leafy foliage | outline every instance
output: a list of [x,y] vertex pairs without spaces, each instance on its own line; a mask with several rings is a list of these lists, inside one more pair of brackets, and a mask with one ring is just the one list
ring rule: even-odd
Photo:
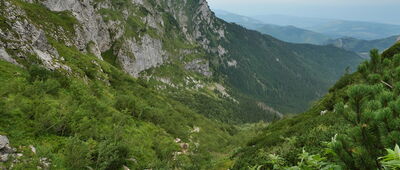
[[395,150],[387,149],[386,148],[387,154],[388,155],[384,155],[386,156],[380,158],[381,160],[381,164],[383,165],[384,169],[399,169],[400,167],[400,149],[398,145],[396,145],[394,149]]
[[[90,167],[97,169],[117,169],[124,165],[137,169],[150,168],[180,167],[187,168],[194,167],[201,168],[212,167],[211,158],[217,159],[219,153],[227,152],[225,147],[231,148],[238,145],[232,137],[235,130],[229,134],[225,124],[207,119],[181,103],[169,98],[161,93],[156,93],[150,88],[143,87],[134,79],[112,66],[89,55],[83,54],[73,49],[60,45],[56,45],[60,54],[64,56],[66,63],[78,74],[67,76],[63,72],[47,70],[37,65],[33,65],[26,70],[0,60],[0,81],[2,85],[0,89],[0,112],[3,117],[0,121],[0,134],[8,136],[15,147],[33,145],[38,148],[38,154],[53,160],[52,166],[63,167],[69,169],[79,169]],[[189,154],[174,158],[174,153],[181,150],[180,146],[174,142],[174,138],[179,138],[190,145]],[[200,127],[199,134],[191,132],[194,127]],[[87,70],[93,61],[100,63]],[[77,54],[81,58],[73,58]],[[197,148],[195,143],[201,144]],[[232,125],[228,127],[235,129]]]

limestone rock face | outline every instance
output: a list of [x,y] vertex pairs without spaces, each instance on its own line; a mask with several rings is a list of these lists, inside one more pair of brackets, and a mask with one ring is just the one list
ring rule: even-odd
[[89,47],[90,52],[101,58],[101,52],[108,50],[111,46],[111,41],[110,34],[107,27],[100,14],[97,13],[93,5],[91,0],[49,0],[42,2],[46,7],[53,11],[71,11],[73,16],[78,20],[81,26],[75,26],[76,36],[75,40],[75,44],[78,48],[82,50],[86,49],[90,43],[94,43],[94,46]]
[[7,52],[4,48],[0,48],[0,58],[1,58],[8,62],[18,65],[19,64],[15,61],[16,60],[12,58]]
[[[182,33],[184,42],[199,45],[206,51],[220,57],[229,53],[223,46],[212,44],[211,39],[221,39],[225,37],[224,24],[218,21],[210,9],[206,0],[167,0],[163,1],[157,0],[153,3],[143,0],[132,0],[126,3],[134,7],[118,7],[114,1],[106,0],[24,0],[29,3],[40,3],[53,12],[66,12],[74,17],[78,23],[73,25],[73,35],[66,34],[61,26],[56,32],[49,32],[28,19],[25,11],[13,5],[11,1],[5,0],[6,10],[1,12],[10,22],[13,31],[0,29],[0,34],[9,42],[4,45],[4,41],[0,41],[0,57],[9,62],[17,64],[16,57],[25,57],[29,54],[33,54],[39,57],[45,67],[51,70],[57,69],[72,70],[67,66],[62,64],[64,60],[55,48],[51,46],[48,39],[49,37],[69,47],[75,47],[83,52],[91,53],[103,60],[102,53],[112,50],[121,68],[134,77],[138,77],[140,72],[169,62],[170,57],[180,57],[187,54],[172,54],[164,48],[166,46],[164,41],[166,36],[176,36]],[[195,63],[185,63],[188,70],[196,71],[206,76],[212,76],[208,62],[192,61]],[[166,24],[176,23],[175,34],[167,31]],[[24,53],[14,54],[6,53],[10,49],[20,49]],[[165,16],[171,17],[177,21],[172,21]],[[114,12],[110,18],[109,12]],[[185,49],[176,49],[180,52]]]
[[147,69],[158,66],[162,64],[166,58],[166,53],[162,49],[162,45],[161,41],[150,37],[148,34],[141,38],[141,42],[137,43],[133,40],[129,40],[125,41],[123,45],[118,54],[120,62],[124,70],[134,77],[138,77],[140,72]]
[[[216,47],[210,45],[211,41],[207,32],[212,33],[217,39],[221,39],[225,38],[225,25],[218,22],[216,18],[210,9],[206,0],[199,0],[198,4],[194,4],[194,6],[185,7],[185,8],[179,7],[182,6],[186,6],[193,2],[189,0],[180,0],[181,5],[174,4],[174,1],[178,0],[167,0],[171,14],[172,12],[175,18],[179,23],[182,30],[185,34],[188,40],[201,44],[203,48],[209,52],[216,53],[220,56],[222,56],[228,52],[222,46]],[[189,13],[184,9],[191,9],[195,8]]]
[[201,59],[196,59],[188,63],[186,63],[185,68],[187,70],[194,71],[204,75],[205,76],[209,77],[212,76],[212,72],[210,71],[209,62],[205,60]]
[[[97,8],[92,5],[96,3],[92,0],[48,0],[42,3],[51,10],[54,11],[71,11],[72,13],[80,23],[81,27],[76,26],[75,30],[76,34],[75,45],[76,46],[83,51],[87,49],[92,53],[101,58],[101,53],[109,50],[114,43],[118,41],[123,45],[115,50],[118,60],[124,70],[131,75],[138,78],[140,72],[150,68],[155,67],[164,63],[167,54],[162,49],[162,44],[160,40],[153,38],[146,34],[139,39],[133,38],[121,38],[125,32],[124,23],[120,21],[109,20],[105,22],[99,13],[98,9],[109,9],[113,8],[110,1],[106,0],[102,2],[96,2]],[[145,9],[150,10],[153,15],[148,15],[141,18],[148,26],[161,31],[162,19],[161,15],[156,15],[154,9],[149,7]],[[131,2],[138,5],[147,5],[143,0],[135,0]],[[126,20],[131,15],[137,15],[135,14],[131,14],[131,11],[122,11]]]
[[5,49],[17,51],[14,55],[17,57],[24,58],[28,55],[35,54],[43,63],[45,67],[52,70],[57,69],[63,69],[69,71],[70,69],[69,67],[58,62],[64,60],[62,57],[60,57],[56,49],[51,46],[48,42],[47,38],[44,31],[28,21],[25,11],[19,8],[7,1],[3,1],[1,5],[5,5],[4,6],[6,10],[0,12],[2,16],[6,18],[11,29],[1,30],[2,38],[3,39],[0,43],[0,48],[1,58],[12,63],[16,63],[16,60],[10,57],[10,56]]

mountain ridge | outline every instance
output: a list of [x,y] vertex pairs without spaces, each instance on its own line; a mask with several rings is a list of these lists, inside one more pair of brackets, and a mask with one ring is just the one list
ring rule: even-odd
[[[96,6],[92,6],[88,1],[79,2],[73,0],[65,1],[53,0],[41,2],[47,8],[56,12],[61,12],[69,11],[78,19],[74,21],[71,17],[71,23],[80,23],[79,26],[65,27],[70,34],[77,34],[76,38],[57,37],[58,41],[64,41],[68,44],[74,44],[80,51],[92,53],[102,60],[102,54],[106,54],[107,60],[117,65],[134,77],[140,77],[139,73],[150,68],[158,68],[166,63],[170,65],[181,65],[181,58],[195,57],[182,64],[191,71],[209,75],[215,69],[239,69],[243,67],[225,67],[230,54],[230,50],[235,50],[238,45],[227,48],[227,41],[225,29],[232,26],[220,20],[216,19],[205,1],[190,1],[183,3],[170,1],[149,3],[150,2],[136,1],[132,4],[121,0],[121,4],[104,0],[96,2]],[[58,62],[52,63],[51,56],[58,57],[57,52],[46,44],[46,40],[42,31],[43,45],[39,45],[33,49],[41,60],[46,60],[48,67],[62,68],[66,66]],[[237,27],[232,32],[238,30],[238,34],[246,31],[241,28]],[[256,84],[264,78],[256,78],[251,81]],[[120,16],[118,10],[126,11],[126,16]],[[37,4],[32,2],[22,6],[26,7]],[[58,30],[48,30],[54,34],[59,34]],[[272,61],[279,57],[279,53],[275,53]],[[340,74],[325,72],[332,75],[336,78]],[[255,56],[262,58],[266,54],[255,54]],[[317,96],[312,92],[308,92],[307,96]],[[285,43],[272,43],[272,44],[285,46]],[[274,78],[268,78],[273,82],[280,79]],[[265,42],[269,37],[258,39]],[[257,37],[263,37],[263,35],[251,34]],[[307,97],[307,103],[314,98]],[[178,82],[170,82],[176,85],[180,80],[174,79]],[[342,70],[352,63],[345,66],[340,66]],[[156,80],[164,77],[152,77]],[[323,93],[322,87],[317,93]],[[296,77],[293,73],[287,73],[291,76]],[[273,100],[261,101],[267,103]],[[285,91],[278,89],[278,93]],[[291,113],[297,109],[290,109]],[[265,95],[260,99],[265,100]],[[240,56],[243,52],[237,52]],[[242,93],[248,93],[242,89]],[[251,66],[246,65],[243,69]],[[39,49],[44,46],[48,48]],[[246,39],[244,36],[239,39]],[[311,55],[318,55],[317,52]],[[294,53],[289,55],[294,57]],[[36,29],[32,27],[27,29]],[[292,46],[298,48],[301,46]],[[329,82],[320,82],[326,84]],[[137,13],[138,16],[132,15]],[[189,67],[192,63],[194,66]],[[159,7],[157,11],[155,7]]]
[[[310,169],[332,168],[347,169],[395,168],[399,166],[397,162],[398,158],[380,159],[384,157],[388,158],[394,146],[397,150],[400,138],[395,129],[400,125],[391,123],[399,120],[397,106],[399,101],[397,88],[399,84],[396,72],[397,72],[400,56],[400,43],[397,43],[380,54],[378,50],[371,50],[371,60],[363,62],[354,73],[344,75],[321,100],[317,102],[306,112],[302,114],[285,118],[270,124],[259,135],[255,137],[242,149],[235,154],[236,161],[233,169],[239,169],[243,167],[255,167],[269,169],[283,169],[290,168]],[[386,131],[381,129],[391,127]],[[382,102],[383,104],[371,105]]]
[[[13,148],[18,148],[2,166],[24,169],[46,168],[85,169],[116,169],[124,167],[135,169],[180,169],[208,169],[231,166],[234,161],[227,158],[232,151],[244,145],[249,136],[257,135],[255,130],[265,126],[264,122],[248,125],[243,123],[277,120],[283,114],[300,112],[311,102],[326,92],[328,88],[347,68],[358,64],[361,60],[356,54],[334,47],[286,43],[271,37],[216,18],[204,0],[170,0],[164,1],[120,0],[1,0],[0,5],[0,57],[6,61],[0,60],[0,95],[2,99],[0,103],[0,135],[8,137]],[[50,164],[44,164],[42,160],[50,160]],[[37,148],[33,154],[31,147]]]
[[346,37],[351,37],[368,40],[379,39],[388,37],[400,34],[399,29],[400,25],[380,23],[361,21],[351,21],[332,19],[309,18],[305,17],[286,16],[278,15],[271,16],[257,16],[253,17],[267,23],[279,25],[293,25],[305,29],[333,36],[333,38]]
[[233,22],[243,26],[249,29],[255,30],[265,34],[267,34],[286,42],[297,43],[307,43],[312,44],[321,45],[331,38],[331,37],[315,32],[289,25],[282,26],[270,24],[248,17],[239,15],[225,11],[221,10],[215,10],[216,16],[221,18],[229,22]]
[[342,38],[331,40],[326,42],[326,44],[330,44],[337,47],[356,52],[361,56],[365,57],[363,58],[368,58],[369,52],[372,49],[377,49],[381,51],[384,51],[389,48],[395,43],[398,38],[398,36],[392,36],[387,38],[374,40],[361,40],[349,37],[347,38]]

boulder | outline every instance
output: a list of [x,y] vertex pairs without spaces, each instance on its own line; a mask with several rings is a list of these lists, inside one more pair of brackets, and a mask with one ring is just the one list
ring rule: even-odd
[[9,145],[9,141],[7,137],[5,136],[0,135],[0,162],[4,162],[8,161],[9,155],[15,152]]
[[1,153],[0,151],[0,162],[7,162],[8,160],[9,154],[7,153]]
[[0,150],[1,150],[6,147],[9,147],[9,141],[7,137],[5,136],[0,135]]

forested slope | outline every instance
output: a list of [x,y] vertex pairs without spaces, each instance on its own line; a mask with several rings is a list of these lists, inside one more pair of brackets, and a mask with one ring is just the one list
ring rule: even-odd
[[283,112],[297,112],[307,107],[310,102],[326,92],[327,88],[346,68],[361,61],[356,54],[331,47],[289,44],[217,19],[209,9],[206,0],[128,1],[124,0],[0,0],[0,118],[1,147],[8,145],[14,149],[0,148],[1,159],[8,158],[0,166],[21,169],[49,168],[60,169],[117,169],[125,167],[136,169],[206,169],[230,167],[233,161],[227,158],[265,123],[244,126],[244,122],[268,121],[280,118]]
[[331,88],[329,92],[308,111],[300,115],[286,118],[273,123],[263,130],[263,134],[256,137],[236,154],[237,160],[235,165],[236,169],[255,167],[263,169],[280,169],[286,167],[305,169],[309,168],[314,169],[329,168],[362,169],[399,168],[398,158],[394,155],[398,154],[398,150],[387,153],[386,148],[393,148],[400,143],[399,124],[400,117],[399,88],[400,44],[398,43],[380,55],[377,50],[371,50],[371,60],[363,63],[358,67],[358,71],[352,74],[346,74]]

